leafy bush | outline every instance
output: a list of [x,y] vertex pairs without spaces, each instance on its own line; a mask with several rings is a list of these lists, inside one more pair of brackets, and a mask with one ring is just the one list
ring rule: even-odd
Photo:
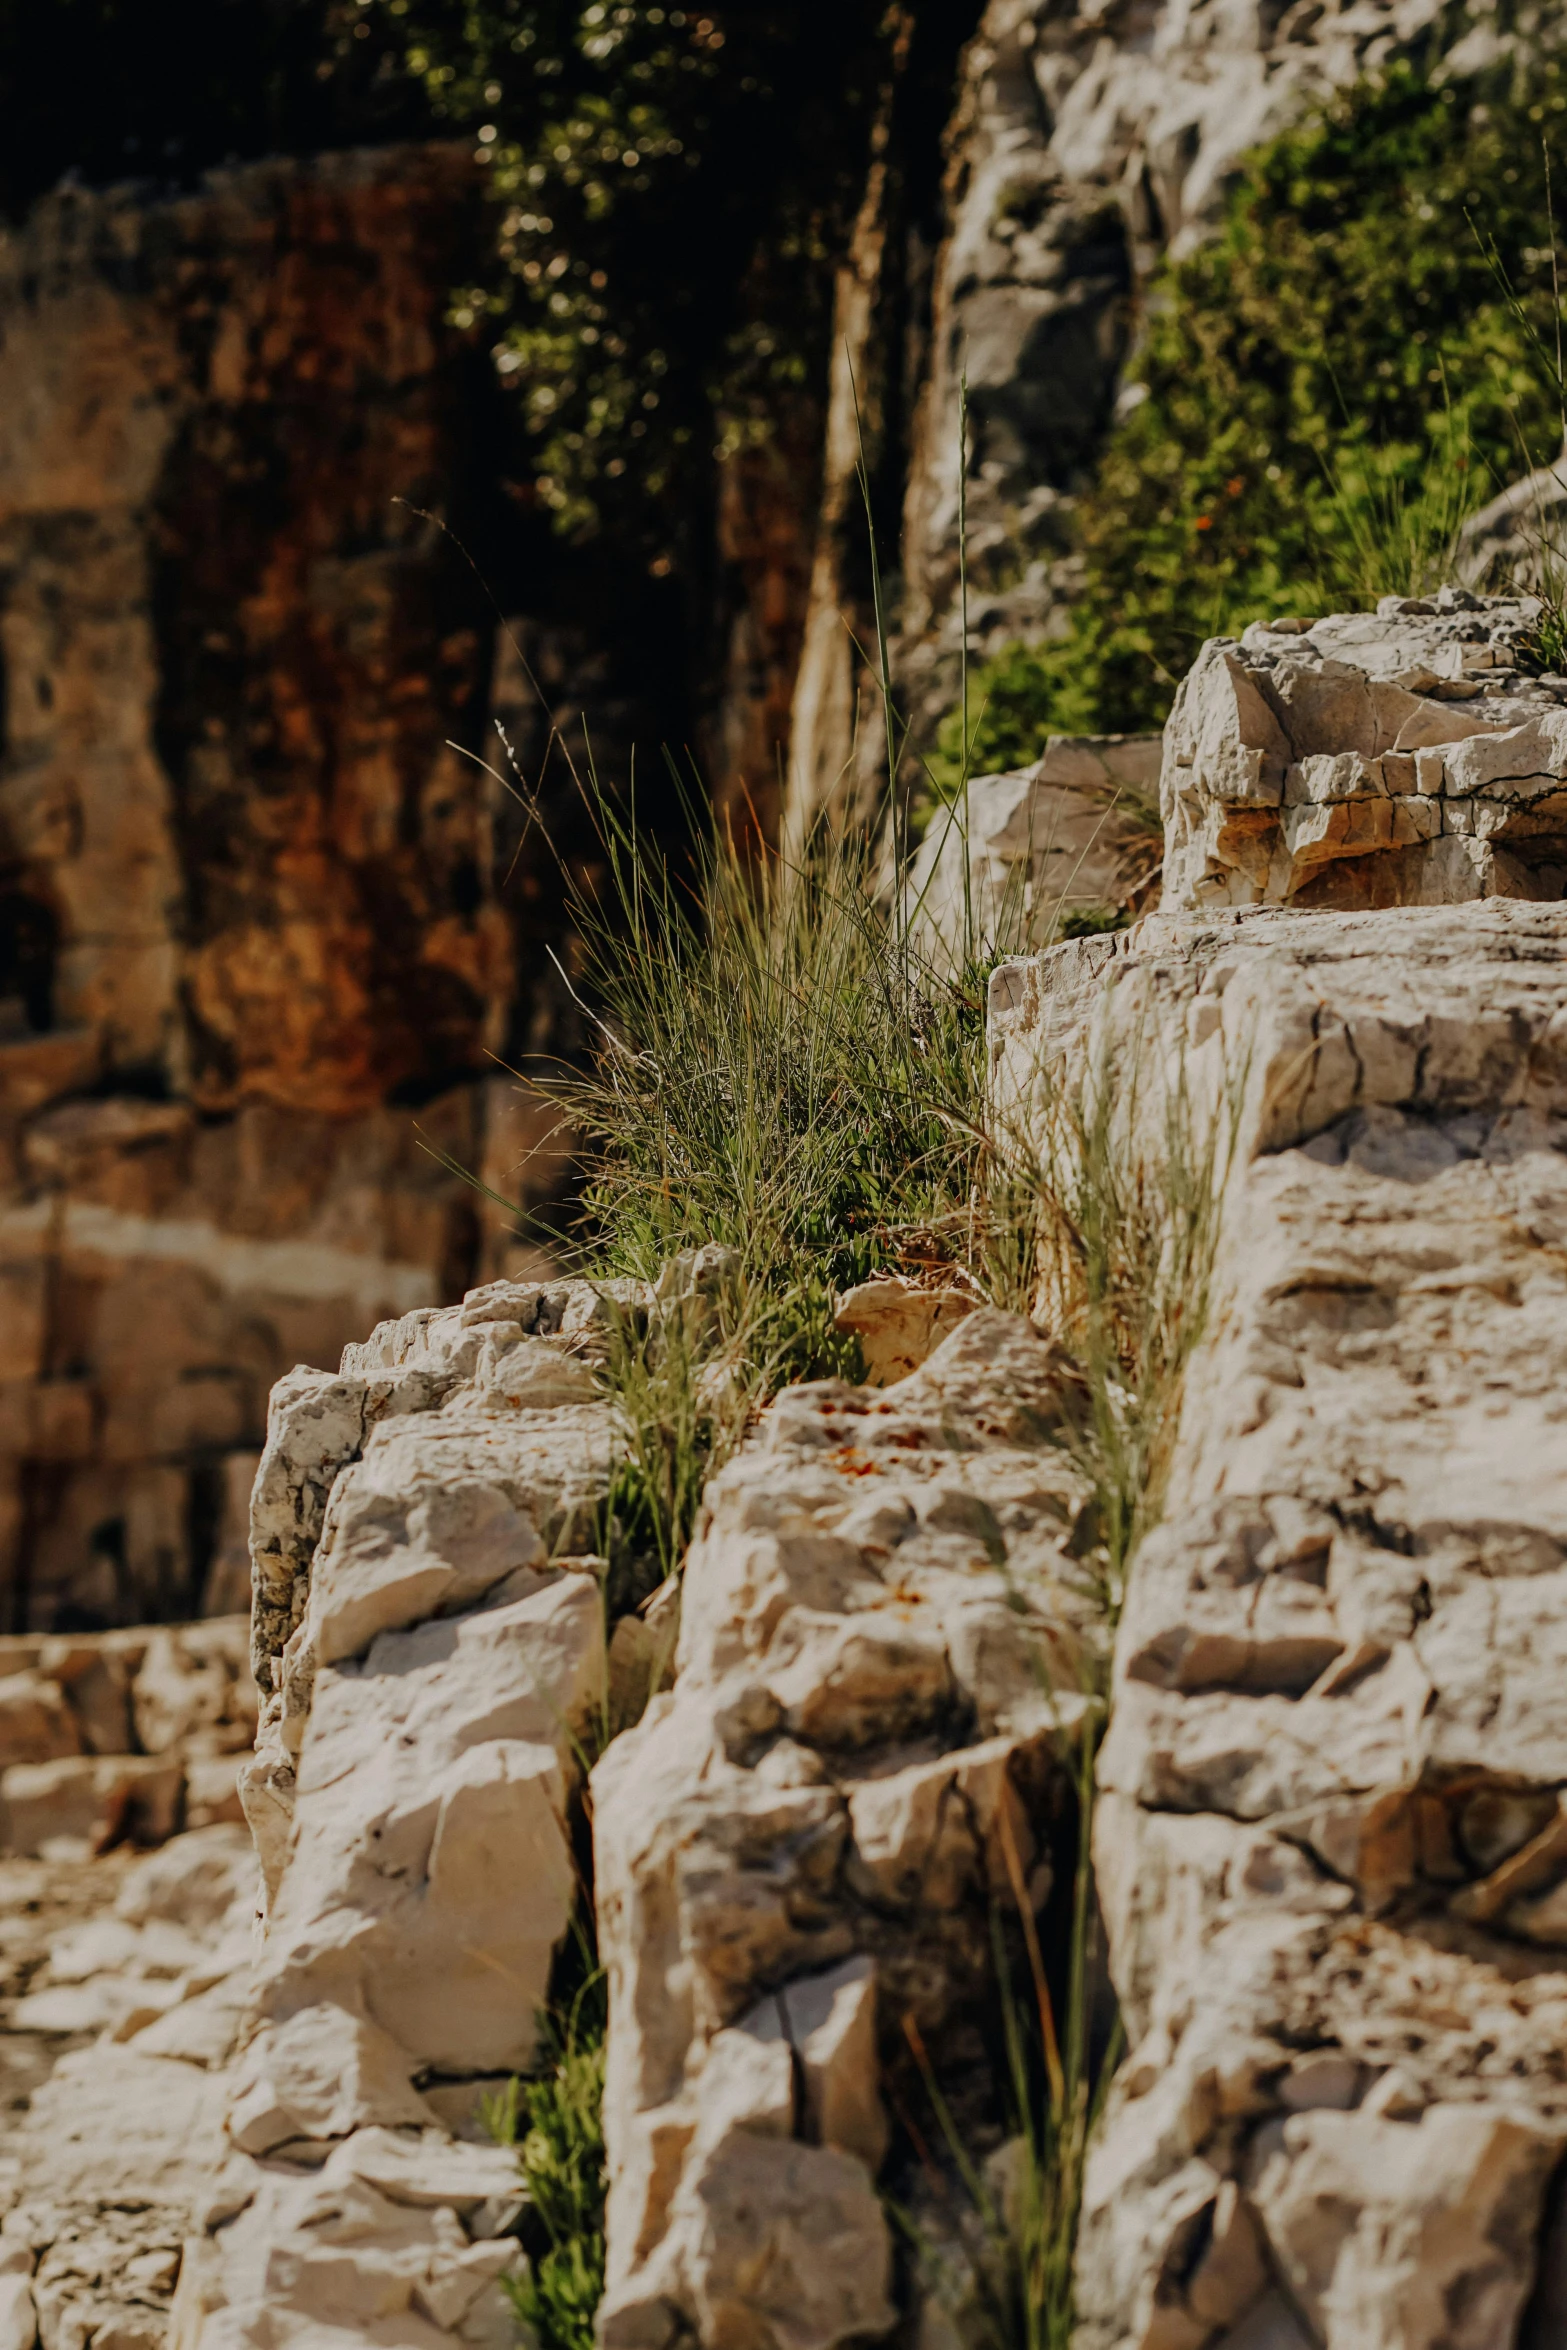
[[[1556,342],[1549,153],[1560,184],[1567,78],[1553,58],[1515,82],[1491,75],[1438,87],[1401,65],[1257,150],[1244,167],[1217,236],[1155,279],[1133,379],[1077,518],[1081,579],[1060,641],[1007,650],[971,680],[970,709],[979,715],[971,772],[1022,764],[1038,755],[1044,733],[1156,727],[1202,639],[1264,616],[1331,608],[1437,584],[1456,523],[1506,482],[1556,453],[1563,432],[1559,387],[1543,357]],[[948,720],[935,765],[938,780],[958,764],[957,719]]]

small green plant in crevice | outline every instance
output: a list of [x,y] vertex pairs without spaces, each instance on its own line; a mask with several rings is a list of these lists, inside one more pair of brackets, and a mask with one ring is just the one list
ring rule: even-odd
[[1113,1635],[1134,1545],[1158,1512],[1186,1365],[1205,1328],[1223,1197],[1238,1129],[1246,1064],[1223,1067],[1217,1088],[1202,1097],[1183,1055],[1166,1061],[1137,1029],[1118,1041],[1101,1043],[1071,1084],[1056,1066],[1035,1071],[1022,1102],[993,1109],[974,1206],[974,1256],[986,1294],[1051,1331],[1080,1376],[1082,1404],[1073,1442],[1095,1494],[1097,1600]]
[[[958,2231],[967,2248],[943,2247],[906,2212],[896,2211],[927,2293],[952,2319],[959,2336],[982,2350],[1069,2350],[1075,2320],[1074,2261],[1087,2154],[1119,2057],[1119,2025],[1096,2047],[1093,2026],[1104,1983],[1090,1856],[1096,1756],[1103,1728],[1103,1712],[1090,1709],[1076,1736],[1073,1765],[1076,1839],[1063,1971],[1054,1994],[1034,1908],[1006,1813],[1000,1814],[1000,1836],[1018,1935],[999,1906],[991,1911],[991,1945],[1002,2050],[1002,2094],[1006,2138],[984,2162],[976,2159],[911,2018],[905,2032],[949,2161],[969,2206],[972,2225]],[[1027,1979],[1019,1981],[1012,1952],[1020,1939]]]
[[604,1548],[646,1560],[662,1581],[677,1571],[691,1537],[705,1482],[721,1468],[740,1440],[756,1395],[759,1373],[747,1345],[745,1300],[727,1263],[708,1293],[656,1297],[650,1315],[620,1314],[614,1321],[605,1379],[626,1447],[612,1478],[606,1510],[611,1533]]
[[593,2350],[595,2314],[604,2289],[606,2170],[601,2116],[608,1990],[593,1953],[590,1903],[578,1917],[579,1981],[569,1997],[556,1996],[540,2019],[541,2070],[530,2080],[513,2079],[484,2105],[482,2119],[496,2141],[515,2147],[529,2201],[522,2225],[527,2271],[506,2284],[516,2315],[532,2330],[540,2350]]

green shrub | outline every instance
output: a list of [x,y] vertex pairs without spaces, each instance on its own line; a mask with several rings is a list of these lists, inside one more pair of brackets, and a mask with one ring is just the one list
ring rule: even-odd
[[[1563,436],[1560,390],[1550,358],[1556,338],[1548,142],[1559,142],[1567,79],[1553,59],[1515,83],[1492,75],[1439,87],[1401,65],[1256,151],[1243,168],[1217,236],[1157,276],[1129,389],[1076,518],[1081,577],[1064,638],[1036,648],[1010,647],[971,679],[975,773],[1037,758],[1046,731],[1132,731],[1162,724],[1174,687],[1204,638],[1270,615],[1354,605],[1438,584],[1457,522],[1511,479],[1554,454]],[[961,749],[957,717],[948,719],[933,766],[938,784],[956,775]]]
[[809,0],[713,1],[686,9],[629,0],[360,0],[368,18],[401,47],[403,68],[450,126],[473,133],[494,208],[494,250],[479,280],[456,295],[456,323],[485,332],[533,469],[531,492],[561,531],[580,539],[603,529],[654,561],[690,556],[702,578],[707,555],[690,544],[690,518],[711,499],[713,454],[759,443],[818,400],[831,347],[834,278],[864,191],[871,133],[889,76],[898,83],[895,133],[908,200],[930,207],[939,181],[939,127],[949,108],[955,53],[973,29],[978,0],[923,0],[918,13],[852,0],[826,11]]
[[591,1924],[583,1933],[591,1967],[572,2000],[554,2002],[542,2018],[544,2070],[533,2080],[512,2080],[503,2093],[489,2101],[483,2118],[497,2141],[515,2146],[530,2201],[523,2231],[530,2257],[526,2273],[507,2288],[517,2314],[534,2333],[540,2350],[594,2350],[594,2316],[604,2288],[605,2157],[601,2115],[607,2009],[606,1979],[591,1959]]

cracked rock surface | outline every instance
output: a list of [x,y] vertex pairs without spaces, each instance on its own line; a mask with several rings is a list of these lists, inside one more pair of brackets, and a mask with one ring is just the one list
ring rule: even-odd
[[588,1285],[498,1282],[449,1309],[416,1311],[346,1350],[339,1373],[297,1371],[277,1387],[252,1508],[256,1668],[263,1701],[257,1755],[242,1787],[265,1876],[265,1928],[222,2117],[222,2159],[185,2252],[172,2340],[176,2350],[308,2350],[371,2340],[386,2350],[501,2350],[515,2334],[500,2280],[516,2266],[521,2187],[514,2154],[484,2140],[478,2100],[533,2058],[539,2011],[576,1892],[569,1809],[605,1683],[603,1561],[591,1554],[622,1440],[595,1378],[611,1306]]
[[1160,801],[1166,829],[1163,910],[1284,903],[1334,909],[1456,904],[1494,897],[1557,902],[1567,890],[1567,680],[1531,677],[1527,639],[1542,609],[1535,599],[1486,599],[1446,588],[1431,600],[1384,598],[1376,612],[1253,624],[1239,640],[1212,639],[1181,686],[1166,730]]
[[985,1309],[970,1314],[915,1373],[883,1389],[820,1382],[783,1392],[752,1443],[708,1488],[703,1524],[686,1563],[677,1680],[598,1764],[593,1780],[599,1942],[612,1983],[605,2117],[610,2176],[608,2293],[599,2324],[610,2350],[657,2350],[675,2339],[814,2350],[885,2332],[894,2324],[892,2239],[874,2180],[887,2145],[886,2094],[922,2097],[908,2076],[904,2021],[977,2092],[987,2077],[986,2009],[995,2010],[991,1905],[1012,1909],[1014,1880],[1043,1906],[1067,1812],[1063,1765],[1084,1705],[1082,1661],[1097,1624],[1072,1547],[1087,1489],[1061,1441],[1067,1376],[1060,1356],[1022,1319]]
[[1208,1337],[1190,1370],[1162,1524],[1138,1554],[1119,1638],[1095,1844],[1100,1890],[1130,2047],[1089,2172],[1079,2280],[1088,2350],[1492,2350],[1560,2341],[1564,2260],[1559,2179],[1567,2127],[1567,1261],[1567,910],[1497,902],[1431,911],[1156,915],[1119,941],[1076,945],[996,974],[991,1027],[998,1075],[1025,1102],[1039,1066],[1132,1040],[1211,1101],[1224,1063],[1241,1096]]

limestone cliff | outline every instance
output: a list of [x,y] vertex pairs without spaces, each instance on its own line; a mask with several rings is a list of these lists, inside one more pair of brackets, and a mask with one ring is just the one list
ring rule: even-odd
[[470,469],[466,358],[442,320],[476,230],[475,173],[460,150],[414,147],[216,173],[190,195],[57,193],[0,246],[0,541],[4,722],[0,777],[0,1571],[12,1624],[112,1621],[193,1610],[215,1565],[230,1592],[269,1385],[295,1359],[328,1360],[371,1319],[457,1291],[477,1264],[478,1222],[469,1198],[421,1148],[405,1105],[416,1102],[433,1145],[478,1168],[487,1154],[483,1055],[503,1040],[512,994],[510,927],[495,902],[488,779],[448,745],[479,723],[490,626],[464,567],[397,498],[449,508]]
[[[339,1365],[280,1381],[252,1507],[258,1741],[240,1780],[260,1865],[261,1936],[248,1966],[235,1945],[245,1874],[220,1822],[107,1887],[116,1915],[37,1948],[0,2057],[44,2082],[0,2180],[0,2275],[25,2341],[71,2350],[112,2317],[180,2350],[501,2347],[528,2220],[511,2156],[479,2143],[479,2095],[537,2057],[537,2011],[589,1873],[608,1980],[606,2350],[843,2350],[865,2341],[991,2344],[980,2195],[1011,2211],[1021,2190],[1006,2084],[1006,1997],[1032,1949],[1058,1984],[1082,1828],[1085,1741],[1110,1690],[1091,1845],[1110,1973],[1129,2043],[1087,2164],[1075,2296],[1083,2350],[1552,2350],[1563,2323],[1567,1865],[1559,1705],[1567,1480],[1562,1408],[1567,916],[1498,858],[1459,903],[1388,903],[1378,826],[1333,835],[1336,902],[1323,908],[1273,840],[1248,903],[1231,903],[1230,784],[1263,774],[1260,722],[1313,728],[1260,817],[1380,804],[1394,758],[1437,758],[1420,798],[1495,809],[1504,828],[1561,789],[1567,744],[1528,694],[1469,692],[1464,651],[1506,643],[1515,606],[1341,616],[1281,642],[1206,647],[1169,752],[1166,847],[1195,903],[997,966],[988,1005],[993,1111],[1021,1143],[1116,1072],[1106,1148],[1145,1200],[1181,1118],[1218,1129],[1207,1315],[1118,1620],[1102,1579],[1082,1361],[1043,1281],[1033,1320],[958,1302],[870,1386],[820,1380],[780,1392],[712,1482],[682,1573],[631,1614],[597,1551],[628,1436],[605,1377],[614,1320],[654,1335],[680,1286],[503,1280],[381,1326]],[[103,1660],[41,1642],[2,1691],[11,1736],[88,1742]],[[53,1917],[68,1901],[42,1828],[43,1765],[15,1763],[0,1785]],[[93,2059],[13,2045],[101,2020],[97,2061],[133,2119],[95,2131]],[[135,1721],[201,1710],[188,1659],[137,1667]],[[1346,801],[1288,791],[1315,759],[1354,770]],[[1355,743],[1371,722],[1438,731],[1414,752]],[[71,1756],[82,1805],[98,1787],[94,1754]]]

